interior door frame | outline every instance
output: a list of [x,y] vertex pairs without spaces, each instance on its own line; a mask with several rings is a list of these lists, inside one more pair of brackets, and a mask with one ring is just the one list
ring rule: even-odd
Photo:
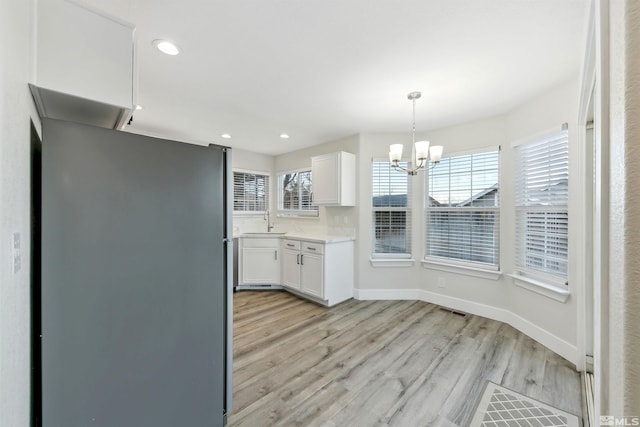
[[[588,299],[594,296],[588,294],[587,281],[594,281],[594,277],[588,277],[586,265],[594,259],[594,253],[587,244],[587,236],[592,235],[595,244],[594,226],[593,221],[587,221],[587,210],[593,209],[592,204],[587,202],[596,194],[588,195],[589,187],[585,184],[579,186],[579,211],[581,230],[576,236],[578,240],[576,246],[578,253],[576,257],[577,299],[577,336],[576,345],[578,353],[576,359],[576,367],[578,371],[585,371],[587,367],[587,339],[586,334],[593,334],[593,331],[589,331],[587,320],[589,313],[587,313]],[[578,147],[577,154],[578,175],[581,180],[592,179],[593,165],[587,164],[587,159],[590,157],[587,152],[587,124],[591,119],[595,98],[596,75],[595,64],[596,59],[595,44],[594,7],[592,2],[590,13],[582,73],[581,74],[577,124]]]
[[[609,334],[609,167],[609,0],[591,0],[590,6],[583,66],[581,74],[578,116],[581,176],[585,178],[588,171],[587,159],[585,149],[587,134],[586,126],[591,108],[593,108],[593,145],[595,149],[592,168],[595,177],[592,196],[593,205],[587,206],[585,195],[586,187],[582,188],[583,203],[580,209],[593,209],[593,219],[592,224],[583,223],[582,233],[593,233],[593,248],[591,254],[585,245],[580,245],[577,260],[577,276],[580,292],[577,293],[577,369],[583,372],[586,368],[586,326],[586,298],[584,282],[587,278],[585,264],[591,258],[593,263],[593,333],[594,414],[596,421],[602,412],[608,410]],[[585,214],[581,212],[583,219]]]

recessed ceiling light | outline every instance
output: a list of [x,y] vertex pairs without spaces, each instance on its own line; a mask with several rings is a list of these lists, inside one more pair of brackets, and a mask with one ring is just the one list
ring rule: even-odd
[[284,139],[288,139],[289,137],[289,135],[285,133],[281,133],[283,134],[280,134],[280,138]]
[[222,138],[226,139],[230,139],[231,137],[231,135],[227,133],[224,133],[220,135]]
[[134,107],[136,108],[134,109],[138,111],[143,109],[144,107],[142,105],[138,104]]
[[175,44],[169,41],[160,39],[155,39],[152,44],[155,47],[162,52],[168,55],[175,56],[182,52]]

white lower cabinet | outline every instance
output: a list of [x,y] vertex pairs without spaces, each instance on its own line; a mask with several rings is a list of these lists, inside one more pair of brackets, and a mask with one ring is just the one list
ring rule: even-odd
[[309,241],[284,239],[283,244],[283,254],[282,265],[283,279],[282,284],[288,288],[303,296],[325,305],[331,306],[353,297],[353,241],[347,241],[332,243],[320,243]]
[[282,282],[283,286],[293,289],[300,290],[301,288],[301,270],[300,257],[299,242],[294,242],[285,240],[282,251],[283,252],[282,265]]
[[239,284],[280,284],[280,248],[279,239],[274,238],[272,239],[241,239],[239,266]]
[[303,253],[301,263],[301,281],[302,291],[304,292],[323,299],[325,295],[324,288],[324,257],[321,255]]

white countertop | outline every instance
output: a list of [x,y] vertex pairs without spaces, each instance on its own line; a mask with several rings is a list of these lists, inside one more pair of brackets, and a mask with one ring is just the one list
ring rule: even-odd
[[309,241],[320,243],[336,243],[350,241],[354,241],[355,237],[330,235],[310,234],[300,232],[278,233],[269,233],[266,232],[262,233],[243,233],[232,236],[235,238],[280,238]]

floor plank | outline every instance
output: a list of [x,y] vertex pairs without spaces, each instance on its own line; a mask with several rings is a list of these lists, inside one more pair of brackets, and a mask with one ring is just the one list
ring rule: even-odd
[[580,378],[569,362],[507,325],[474,315],[462,316],[421,301],[349,301],[328,309],[280,291],[234,293],[234,407],[229,419],[229,426],[420,426],[434,425],[451,427],[468,425],[487,379],[576,415],[581,415]]

